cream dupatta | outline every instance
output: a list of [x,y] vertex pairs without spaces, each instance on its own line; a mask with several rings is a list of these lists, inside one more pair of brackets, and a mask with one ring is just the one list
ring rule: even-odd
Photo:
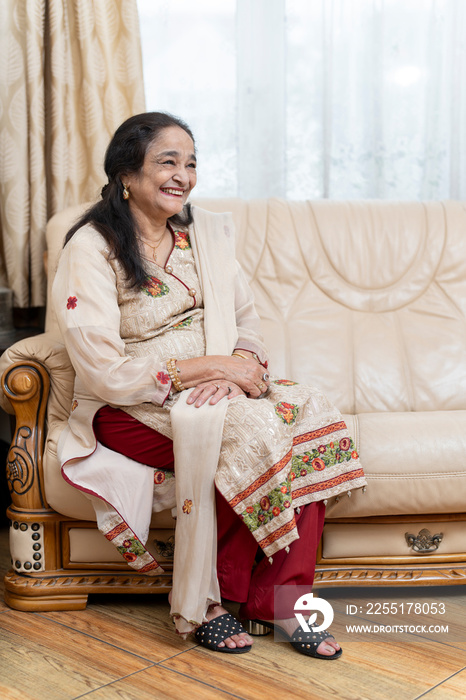
[[[214,406],[207,403],[197,409],[185,402],[191,390],[185,390],[171,412],[175,459],[177,515],[171,612],[178,632],[184,636],[205,621],[208,604],[221,602],[221,598],[216,569],[217,542],[214,480],[221,446],[223,425],[227,404],[226,397]],[[206,355],[230,355],[238,338],[235,309],[235,255],[233,229],[229,215],[208,213],[196,207],[194,230],[190,237],[204,298],[205,316]]]

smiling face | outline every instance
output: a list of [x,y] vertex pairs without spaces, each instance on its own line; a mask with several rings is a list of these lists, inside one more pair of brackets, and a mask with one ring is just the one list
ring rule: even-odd
[[138,172],[122,176],[122,181],[129,191],[128,203],[135,219],[143,230],[147,224],[162,225],[170,217],[181,212],[196,182],[196,161],[194,144],[190,136],[181,127],[171,126],[162,130],[159,135],[148,147],[142,167]]

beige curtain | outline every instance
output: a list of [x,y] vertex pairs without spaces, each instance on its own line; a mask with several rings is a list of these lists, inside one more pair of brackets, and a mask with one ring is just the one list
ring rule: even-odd
[[44,229],[47,218],[64,207],[97,198],[104,181],[102,164],[106,146],[112,133],[125,118],[144,110],[143,76],[136,0],[3,0],[0,4],[0,207],[1,242],[0,249],[0,285],[13,288],[15,305],[21,307],[45,305],[45,282],[43,270]]

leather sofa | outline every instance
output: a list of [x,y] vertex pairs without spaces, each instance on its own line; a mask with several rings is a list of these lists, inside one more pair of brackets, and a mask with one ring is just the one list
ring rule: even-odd
[[[329,501],[316,572],[316,586],[466,584],[466,205],[458,202],[307,201],[218,199],[197,201],[200,206],[215,211],[232,211],[237,226],[237,254],[251,282],[271,358],[272,374],[321,387],[343,412],[367,473],[368,489]],[[19,610],[83,609],[89,593],[161,593],[170,589],[175,524],[169,511],[154,515],[149,544],[166,573],[153,577],[136,574],[97,530],[91,501],[62,480],[56,457],[57,440],[70,412],[74,374],[48,307],[45,334],[19,342],[4,353],[0,361],[2,408],[16,414],[16,428],[8,458],[7,473],[13,503],[10,508],[12,568],[5,578],[6,603]],[[65,232],[84,207],[74,207],[54,216],[47,227],[49,290]]]

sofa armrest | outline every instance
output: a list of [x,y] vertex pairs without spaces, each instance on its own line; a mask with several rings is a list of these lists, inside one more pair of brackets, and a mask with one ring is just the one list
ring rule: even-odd
[[[50,377],[50,398],[47,409],[47,415],[49,423],[59,420],[66,420],[70,413],[75,374],[62,340],[53,333],[44,333],[27,338],[16,343],[6,350],[0,358],[0,375],[6,375],[7,370],[19,363],[37,363],[46,369]],[[0,405],[7,413],[14,413],[9,393],[4,391],[4,381],[2,380],[2,391],[0,391]]]
[[49,376],[45,368],[36,362],[30,360],[26,362],[15,362],[2,375],[2,388],[13,408],[16,416],[16,426],[8,454],[6,468],[8,485],[14,506],[26,510],[47,509],[43,487],[43,469],[42,460],[45,437],[45,416],[50,384]]
[[64,346],[57,338],[46,333],[20,341],[9,348],[0,359],[2,407],[16,416],[16,426],[7,459],[7,478],[14,506],[23,510],[37,510],[48,509],[43,484],[43,456],[47,416],[49,423],[66,419],[69,414],[73,388],[74,373]]

